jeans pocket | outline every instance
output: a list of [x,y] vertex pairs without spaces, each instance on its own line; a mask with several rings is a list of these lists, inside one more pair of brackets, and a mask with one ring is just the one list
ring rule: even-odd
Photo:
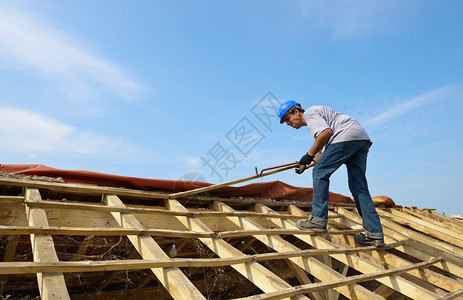
[[351,141],[347,142],[340,143],[343,144],[340,150],[343,153],[347,156],[351,156],[352,155],[361,149],[366,145],[366,141]]

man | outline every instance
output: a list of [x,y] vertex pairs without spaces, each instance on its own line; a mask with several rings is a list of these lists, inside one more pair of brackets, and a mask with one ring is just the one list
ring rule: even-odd
[[373,245],[379,247],[384,245],[384,237],[381,223],[368,189],[366,175],[367,154],[372,143],[368,135],[364,129],[357,121],[326,106],[312,106],[306,110],[302,109],[300,104],[291,100],[283,103],[280,107],[278,113],[280,124],[284,123],[296,129],[306,126],[315,140],[311,148],[301,157],[296,173],[301,174],[305,169],[313,166],[313,191],[312,210],[308,220],[298,220],[297,225],[301,230],[312,230],[318,232],[326,232],[328,220],[328,208],[330,176],[343,164],[347,166],[349,188],[354,199],[358,211],[363,220],[363,226],[366,234],[358,234],[354,235],[355,240],[364,245]]

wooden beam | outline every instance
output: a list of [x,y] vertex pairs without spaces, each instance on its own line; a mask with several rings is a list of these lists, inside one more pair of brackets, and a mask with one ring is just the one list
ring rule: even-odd
[[388,297],[394,293],[395,293],[395,290],[383,284],[379,284],[381,285],[376,289],[375,289],[374,293],[386,299]]
[[[451,218],[440,214],[435,212],[427,211],[427,216],[439,222],[450,226],[454,226],[460,228],[458,229],[463,230],[463,222]],[[414,207],[409,208],[415,212],[418,211],[423,213],[426,212],[422,209]]]
[[463,294],[463,287],[462,289],[456,290],[452,292],[448,293],[448,294],[441,298],[439,298],[445,300],[456,299],[458,297],[462,296]]
[[[424,261],[436,256],[442,256],[447,260],[439,264],[439,268],[463,278],[463,259],[460,258],[451,253],[443,251],[434,247],[433,243],[434,239],[425,239],[424,236],[422,242],[411,239],[407,233],[407,229],[398,225],[394,226],[395,223],[388,223],[388,221],[383,219],[382,221],[384,234],[386,239],[394,238],[396,240],[401,240],[408,239],[405,243],[399,246],[397,249],[407,254]],[[346,218],[342,222],[349,222],[350,219],[355,221],[361,223],[361,219],[359,215],[347,210],[343,208],[336,208],[340,211],[345,214]],[[389,228],[393,225],[393,229]]]
[[[287,258],[286,262],[294,274],[295,276],[301,284],[311,284],[312,282],[308,276],[307,275],[303,268],[300,267]],[[321,300],[325,299],[320,295],[320,292],[312,292],[314,293],[309,293],[309,295],[311,299]]]
[[[47,272],[45,273],[37,273],[37,278],[40,294],[42,299],[70,299],[66,286],[63,274],[58,272]],[[52,235],[32,234],[30,236],[34,262],[51,263],[55,263],[59,262],[54,246]],[[44,210],[40,208],[30,208],[26,206],[26,212],[29,223],[32,226],[39,226],[48,227],[48,222],[46,214]],[[25,194],[25,198],[30,201],[41,201],[41,195],[37,189],[27,188]]]
[[[438,295],[396,275],[391,275],[393,276],[379,278],[377,280],[386,285],[413,299],[434,299],[438,297]],[[350,254],[340,254],[342,255],[333,254],[332,257],[345,264],[363,273],[371,273],[383,270],[382,269],[371,263],[357,256]],[[331,242],[321,237],[313,236],[309,237],[304,235],[295,235],[295,236],[316,248],[336,248],[337,246]],[[285,228],[295,228],[296,226],[294,222],[290,220],[286,220],[282,219],[279,226]],[[298,214],[306,214],[294,206],[290,206],[291,213]],[[263,207],[261,208],[267,212],[271,211],[269,208]]]
[[[346,278],[313,257],[301,256],[287,258],[293,263],[315,277],[322,281],[334,280]],[[253,236],[269,247],[278,252],[298,252],[300,249],[286,241],[279,236],[275,235],[258,234]],[[348,298],[372,299],[379,298],[373,293],[358,285],[354,284],[352,287],[344,286],[337,287],[337,290]],[[236,224],[241,227],[248,230],[256,230],[263,229],[263,227],[251,220],[245,217],[238,217],[240,218],[231,217],[230,219]],[[226,211],[230,211],[234,209],[223,203],[216,203],[215,206],[217,210]],[[321,249],[313,249],[317,251]]]
[[[454,290],[463,287],[463,284],[453,279],[428,269],[422,270],[413,270],[402,276],[410,281],[414,282],[440,295],[446,294],[442,289],[447,290]],[[376,258],[382,264],[386,263],[390,267],[400,267],[408,265],[410,261],[392,253],[385,251],[372,251],[370,254],[361,256],[367,259],[370,257]],[[361,217],[352,213],[347,213],[346,216],[350,216],[354,220],[358,222],[362,222]],[[353,246],[355,243],[353,237],[349,236],[350,241]],[[431,259],[431,257],[427,257],[426,259]],[[408,255],[411,253],[404,252]],[[340,222],[346,220],[346,218]]]
[[[279,290],[291,287],[288,283],[265,268],[257,262],[252,261],[242,264],[232,265],[232,267],[262,290],[266,292],[278,291]],[[199,240],[220,257],[224,258],[228,258],[232,257],[237,258],[245,256],[244,254],[220,238],[199,238]],[[196,231],[211,232],[211,231],[206,225],[196,218],[177,216],[176,218],[182,222],[188,230]],[[189,211],[176,200],[166,200],[166,206],[170,209],[178,211]],[[305,297],[297,297],[300,298],[307,298]]]
[[0,203],[23,203],[24,201],[24,196],[6,196],[0,195]]
[[[429,269],[424,269],[422,270],[411,270],[408,274],[416,277],[416,278],[434,285],[434,287],[429,287],[436,293],[440,294],[441,289],[448,290],[453,290],[463,288],[463,284],[453,279]],[[384,251],[373,251],[370,255],[386,263],[395,268],[406,266],[410,263],[409,261],[391,253]]]
[[341,286],[348,284],[356,283],[378,279],[385,277],[397,276],[399,274],[406,272],[410,270],[428,267],[444,259],[440,257],[429,261],[410,265],[405,267],[388,270],[383,270],[372,273],[352,276],[342,279],[335,280],[333,281],[310,284],[295,287],[285,290],[276,292],[257,295],[240,299],[281,299],[298,295],[304,293],[322,290],[324,290]]
[[[73,194],[98,196],[104,194],[113,195],[150,200],[157,199],[162,199],[173,198],[171,194],[153,192],[120,188],[105,187],[88,184],[58,183],[20,179],[0,177],[0,185],[9,186],[15,186],[35,188],[44,189],[56,192]],[[296,204],[300,207],[311,207],[311,202],[300,202],[292,200],[272,200],[244,198],[244,199],[210,197],[196,195],[194,196],[186,196],[185,199],[194,200],[204,202],[222,201],[227,203],[242,204],[248,203],[249,204],[262,203],[271,207],[276,206],[285,206]],[[347,202],[344,206],[348,207],[352,207],[355,205]],[[330,209],[335,206],[329,205]]]
[[[282,252],[277,252],[248,255],[241,255],[237,257],[213,258],[184,258],[150,259],[139,260],[135,259],[95,261],[67,261],[48,263],[26,262],[0,262],[0,274],[21,274],[53,272],[89,272],[146,269],[154,268],[193,267],[211,267],[228,266],[252,262],[257,262],[305,257],[322,256],[337,254],[356,253],[376,250],[374,246],[363,247],[346,249],[342,248],[330,249],[312,249]],[[383,248],[383,250],[390,249],[398,246],[402,243],[397,243]]]
[[120,188],[102,187],[88,184],[88,185],[83,184],[63,183],[54,183],[42,181],[37,181],[31,180],[0,177],[0,185],[18,186],[31,188],[44,189],[64,193],[69,193],[91,195],[111,194],[121,196],[133,197],[149,199],[166,199],[168,195],[159,193],[126,189]]
[[[162,209],[139,207],[110,207],[99,204],[92,204],[84,203],[48,201],[45,201],[38,202],[25,202],[31,207],[48,208],[67,209],[78,210],[95,211],[118,212],[143,213],[148,214],[165,214],[172,215],[204,217],[238,216],[283,218],[300,219],[303,217],[287,214],[263,214],[255,212],[240,211],[238,212],[227,212],[207,211],[203,210],[199,211],[195,211],[181,212]],[[333,218],[337,217],[341,218],[343,216],[339,215],[340,216],[333,216]]]
[[[4,262],[9,262],[13,261],[16,251],[20,237],[19,235],[17,236],[10,236],[8,242],[3,259]],[[2,275],[4,276],[0,276],[0,295],[4,295],[3,294],[4,289],[7,284],[8,280],[8,275]]]
[[47,227],[33,226],[4,226],[0,225],[0,235],[16,235],[39,234],[85,236],[108,236],[131,235],[186,238],[210,237],[231,238],[241,237],[258,234],[267,234],[290,235],[297,233],[311,235],[336,235],[355,234],[364,230],[344,230],[325,232],[324,233],[304,232],[300,233],[299,229],[276,229],[248,230],[238,230],[218,232],[194,232],[182,230],[150,229],[128,228],[103,228],[81,227],[69,227],[51,226]]
[[[96,292],[100,292],[117,277],[121,274],[122,271],[121,270],[117,270],[110,273],[109,276],[105,276],[105,277],[104,281],[101,282],[96,289]],[[132,247],[132,249],[128,255],[126,259],[132,259],[135,255],[139,254],[138,253],[135,247]]]
[[257,229],[238,230],[230,231],[225,231],[218,233],[218,237],[226,238],[247,236],[250,235],[266,235],[270,234],[279,235],[292,235],[296,234],[324,236],[353,234],[363,232],[363,229],[345,230],[334,231],[322,232],[306,231],[302,232],[298,229],[268,229],[262,228],[261,230]]
[[[402,234],[406,234],[410,238],[424,243],[433,245],[435,247],[458,256],[463,260],[463,252],[462,248],[455,246],[450,244],[428,236],[411,229],[401,226],[406,223],[403,221],[401,225],[399,219],[392,214],[380,209],[377,211],[380,216],[384,218],[381,219],[383,225],[402,233]],[[413,223],[409,223],[413,228],[417,228],[418,224]],[[399,223],[394,222],[398,221]],[[419,227],[423,229],[425,228]]]
[[77,261],[81,259],[85,254],[88,248],[89,248],[89,241],[94,237],[92,236],[86,236],[83,240],[79,245],[79,247],[75,253],[72,259],[73,261]]
[[458,225],[454,224],[450,224],[441,220],[431,216],[431,212],[430,214],[429,211],[421,211],[417,209],[406,208],[402,208],[402,212],[408,215],[411,215],[422,220],[439,227],[443,227],[449,230],[457,232],[461,234],[463,234],[463,224]]
[[[0,226],[0,235],[13,235],[40,234],[58,235],[93,236],[109,236],[132,235],[148,236],[171,237],[193,238],[200,237],[213,237],[219,235],[216,233],[193,232],[176,230],[154,229],[134,228],[102,228],[80,227],[69,227],[51,226],[47,227],[39,226]],[[241,233],[242,237],[246,235],[246,233]]]
[[[402,212],[398,210],[392,210],[386,215],[394,221],[400,224],[407,225],[421,232],[437,237],[437,238],[457,246],[463,247],[463,233],[440,226],[420,219],[412,215]],[[463,256],[463,250],[459,253]]]
[[[205,299],[204,297],[191,282],[179,268],[175,267],[170,267],[168,268],[151,268],[152,271],[174,299]],[[161,259],[170,259],[167,255],[151,236],[128,235],[129,239],[142,257],[144,260]],[[136,228],[143,229],[143,228],[139,221],[130,213],[126,213],[112,212],[112,214],[121,227],[128,228]],[[116,195],[106,195],[104,198],[105,203],[109,206],[126,207]]]
[[[348,270],[349,270],[349,266],[344,264],[342,264],[338,271],[342,276],[347,276]],[[333,300],[337,300],[341,294],[337,291],[335,289],[331,290],[336,293],[332,296],[333,298]],[[377,294],[376,292],[375,294]]]

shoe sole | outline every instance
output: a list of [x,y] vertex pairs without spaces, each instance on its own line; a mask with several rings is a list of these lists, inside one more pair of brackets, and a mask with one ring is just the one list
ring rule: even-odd
[[316,232],[327,232],[327,230],[325,229],[314,228],[312,227],[307,228],[296,226],[301,230],[308,230]]
[[355,237],[354,235],[354,240],[360,244],[368,246],[383,247],[387,244],[383,243],[382,243],[374,241],[369,241],[371,242],[365,241],[359,241],[359,240],[355,238]]

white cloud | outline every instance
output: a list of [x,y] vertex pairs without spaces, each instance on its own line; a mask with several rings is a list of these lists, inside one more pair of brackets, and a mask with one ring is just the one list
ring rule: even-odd
[[199,165],[201,161],[200,157],[186,157],[187,166],[191,167],[195,167],[199,166]]
[[10,151],[23,154],[34,157],[43,153],[50,154],[56,154],[60,156],[96,154],[107,155],[126,155],[134,150],[132,146],[113,138],[104,135],[81,131],[74,127],[47,117],[35,112],[9,107],[0,107],[0,118],[2,126],[0,126],[0,139],[2,142],[2,151]]
[[401,15],[409,15],[404,20],[412,18],[411,17],[407,8],[411,3],[405,3],[402,1],[392,0],[388,1],[376,0],[370,0],[366,1],[360,0],[340,0],[336,1],[302,1],[302,10],[308,19],[314,22],[320,26],[326,28],[331,31],[332,38],[349,38],[363,36],[378,30],[388,30],[395,26],[399,23],[397,18]]
[[455,85],[453,86],[447,86],[404,101],[404,102],[396,105],[378,114],[373,117],[363,120],[361,123],[367,127],[371,127],[383,124],[389,121],[419,108],[427,104],[438,101],[443,101],[447,99],[456,98],[463,98],[463,85]]
[[70,95],[84,98],[102,88],[122,98],[131,99],[143,91],[144,87],[131,78],[117,65],[90,52],[72,36],[47,24],[32,14],[24,11],[18,11],[7,7],[4,3],[0,3],[0,60],[15,68],[26,69],[32,69],[40,72],[58,81],[67,88]]

